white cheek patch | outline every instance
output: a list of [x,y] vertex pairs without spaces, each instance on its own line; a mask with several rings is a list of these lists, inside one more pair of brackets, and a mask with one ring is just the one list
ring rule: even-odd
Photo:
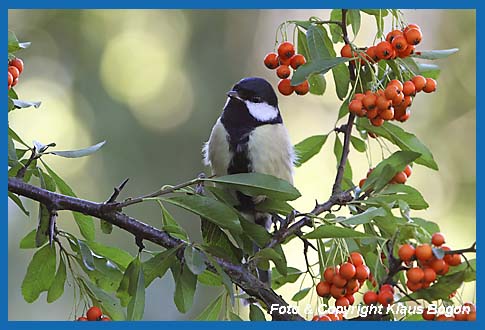
[[270,121],[274,119],[278,116],[278,109],[264,102],[258,103],[256,103],[248,101],[244,101],[251,115],[252,116],[257,120],[261,122],[265,122]]

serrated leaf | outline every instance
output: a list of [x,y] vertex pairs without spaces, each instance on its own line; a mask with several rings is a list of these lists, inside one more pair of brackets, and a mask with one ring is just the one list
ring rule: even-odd
[[365,152],[367,148],[366,142],[357,137],[353,136],[351,136],[351,143],[354,148],[359,152]]
[[116,247],[107,246],[97,242],[96,241],[86,242],[86,243],[93,252],[97,255],[102,256],[112,261],[118,265],[123,270],[127,268],[130,263],[134,258],[128,252]]
[[249,319],[252,321],[266,321],[263,311],[256,305],[255,304],[251,304],[250,306]]
[[273,290],[275,290],[279,288],[288,283],[295,283],[298,279],[304,272],[301,271],[296,268],[290,267],[288,267],[286,271],[286,275],[282,275],[275,267],[271,271],[271,278],[272,284],[271,286]]
[[222,309],[223,297],[222,293],[212,301],[196,318],[195,320],[200,321],[215,321],[219,319],[219,315]]
[[297,157],[295,164],[296,168],[300,166],[307,161],[320,152],[321,149],[325,143],[329,135],[316,135],[307,138],[300,142],[294,146],[295,153]]
[[292,297],[292,301],[296,301],[294,302],[300,301],[306,297],[312,288],[313,287],[307,287],[309,288],[305,288],[299,291]]
[[57,299],[61,297],[64,292],[64,286],[66,281],[67,275],[66,270],[66,266],[62,257],[60,257],[60,261],[59,264],[58,269],[53,282],[51,286],[48,291],[47,300],[48,303],[51,303],[57,300]]
[[295,86],[300,84],[307,80],[310,75],[315,74],[324,74],[334,67],[342,63],[349,62],[350,58],[336,57],[335,58],[331,58],[317,59],[310,61],[302,65],[295,71],[291,80],[291,85]]
[[282,200],[294,200],[301,196],[300,192],[288,182],[286,180],[280,179],[270,175],[259,173],[240,173],[238,174],[228,175],[210,179],[203,179],[206,181],[214,182],[229,188],[233,188],[247,195],[254,196],[264,195],[270,198]]
[[453,49],[438,50],[422,51],[418,51],[414,53],[416,54],[411,55],[412,57],[421,58],[419,59],[433,60],[446,58],[454,54],[460,50],[457,48],[451,48]]
[[109,316],[112,320],[117,321],[121,321],[127,319],[120,304],[118,300],[106,293],[91,282],[91,281],[80,278],[81,283],[89,290],[92,301],[93,299],[93,304],[101,307],[102,311]]
[[185,195],[161,199],[164,201],[183,208],[191,212],[195,213],[221,227],[235,232],[239,234],[242,230],[238,215],[228,206],[218,201],[218,200],[203,196],[197,195]]
[[30,213],[24,206],[21,200],[18,196],[11,192],[8,192],[8,196],[20,209],[27,217],[28,215],[29,217]]
[[78,158],[87,156],[92,154],[96,152],[102,147],[106,144],[106,140],[96,144],[92,146],[82,149],[67,151],[52,151],[47,153],[47,154],[51,154],[59,156],[66,158]]
[[39,249],[34,255],[28,266],[27,271],[23,280],[21,288],[22,290],[22,294],[26,302],[31,303],[37,299],[41,292],[48,291],[54,281],[56,270],[56,248],[49,245],[46,245]]
[[[75,220],[83,237],[88,241],[93,241],[95,238],[95,228],[93,220],[91,217],[78,212],[72,212]],[[48,173],[54,180],[56,184],[58,191],[62,194],[69,195],[67,196],[77,197],[76,195],[66,182],[61,178],[49,167],[43,161],[43,164],[46,169]]]
[[307,239],[332,238],[362,238],[371,237],[370,235],[365,233],[353,230],[349,228],[339,227],[331,225],[321,225],[311,232],[303,236]]
[[183,313],[187,313],[191,309],[196,288],[197,282],[197,277],[190,271],[185,264],[180,272],[180,274],[174,275],[176,286],[174,296],[174,301],[177,308],[179,312]]
[[202,273],[207,267],[205,262],[206,260],[205,255],[200,251],[196,249],[193,246],[189,245],[184,249],[184,257],[185,263],[190,270],[193,274],[198,275]]

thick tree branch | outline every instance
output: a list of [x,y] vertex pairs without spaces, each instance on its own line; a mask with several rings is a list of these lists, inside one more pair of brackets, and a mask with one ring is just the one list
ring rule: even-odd
[[[106,208],[106,204],[94,202],[64,195],[49,191],[24,182],[17,178],[9,178],[8,183],[8,190],[13,193],[20,195],[39,202],[45,205],[49,208],[59,211],[64,210],[75,211],[101,219],[127,231],[132,234],[138,239],[147,240],[168,249],[187,245],[187,242],[171,236],[166,232],[151,226],[121,212]],[[288,306],[285,300],[250,272],[242,265],[237,265],[229,262],[221,258],[213,256],[216,261],[229,276],[234,284],[238,285],[241,288],[248,294],[262,301],[266,307],[269,313],[273,304],[280,306]],[[273,320],[304,320],[300,315],[284,314],[280,314],[276,312],[272,314]],[[208,267],[213,268],[209,263]]]

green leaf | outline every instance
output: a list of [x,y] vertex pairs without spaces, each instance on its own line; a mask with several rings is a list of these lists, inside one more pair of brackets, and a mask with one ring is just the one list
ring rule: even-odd
[[351,143],[354,148],[359,152],[365,152],[367,148],[366,142],[357,137],[353,136],[351,136]]
[[192,306],[197,283],[197,277],[189,269],[185,264],[180,272],[180,273],[174,276],[176,284],[174,299],[175,304],[179,312],[184,313],[188,312]]
[[349,99],[347,98],[342,104],[339,109],[338,118],[338,120],[342,118],[348,114],[349,112]]
[[[88,241],[93,241],[95,238],[95,228],[93,220],[91,217],[77,212],[73,212],[73,215],[76,222],[83,237]],[[58,191],[62,194],[69,195],[67,196],[77,197],[76,195],[63,179],[62,179],[49,167],[43,161],[43,164],[49,174],[54,180],[56,184]]]
[[416,53],[410,56],[414,57],[429,60],[433,60],[446,58],[449,56],[454,54],[460,50],[457,48],[453,48],[451,49],[439,50],[423,51],[419,51],[415,52]]
[[221,277],[219,275],[208,270],[205,270],[205,271],[197,276],[197,280],[201,283],[208,286],[222,286],[223,284]]
[[306,33],[306,38],[308,47],[308,51],[310,56],[305,58],[313,61],[319,59],[328,59],[335,56],[326,46],[325,40],[329,38],[328,37],[327,32],[323,26],[319,25],[311,25],[308,29]]
[[[50,234],[49,231],[49,227],[51,220],[51,213],[44,204],[40,203],[39,204],[38,219],[38,223],[35,241],[36,241],[36,247],[40,247],[47,241]],[[52,188],[52,180],[48,181],[46,180],[48,176],[44,174],[40,168],[36,168],[40,183],[41,188],[46,189],[51,191],[55,189],[55,184]],[[47,187],[47,182],[49,182],[49,187]]]
[[335,66],[332,70],[334,80],[336,88],[336,92],[338,97],[340,100],[344,100],[347,94],[349,88],[350,80],[350,74],[348,69],[346,65],[342,63]]
[[9,127],[8,130],[8,134],[13,140],[18,142],[25,146],[26,148],[30,148],[17,134],[14,130]]
[[14,143],[12,138],[9,134],[8,139],[8,162],[9,166],[14,166],[17,162],[18,164],[18,159]]
[[248,307],[250,307],[249,318],[252,321],[266,321],[263,311],[256,305],[254,304],[252,304]]
[[360,29],[361,23],[361,21],[360,10],[354,9],[349,9],[348,12],[347,17],[352,27],[352,31],[355,37],[357,35]]
[[213,300],[196,318],[195,320],[200,321],[215,321],[219,319],[219,315],[222,309],[223,298],[223,294],[221,294]]
[[417,291],[409,295],[409,297],[404,297],[399,301],[408,301],[412,299],[424,299],[430,303],[437,300],[442,299],[448,299],[448,296],[455,291],[461,286],[464,281],[465,277],[465,271],[460,271],[462,272],[457,272],[450,275],[440,277],[437,282],[428,288]]
[[106,258],[94,257],[94,265],[95,269],[91,270],[87,269],[82,260],[82,258],[78,257],[76,259],[79,264],[85,272],[89,277],[98,287],[106,292],[114,292],[118,289],[123,276],[123,274],[118,267]]
[[13,105],[14,105],[14,109],[28,108],[30,107],[39,108],[41,104],[41,102],[37,101],[27,101],[15,99],[12,99]]
[[207,267],[205,262],[206,260],[205,255],[200,251],[190,245],[188,245],[184,250],[184,259],[187,266],[193,274],[198,275],[202,273]]
[[26,249],[37,248],[35,239],[37,230],[34,229],[25,236],[22,239],[19,244],[19,248],[24,249]]
[[67,276],[65,263],[62,257],[60,257],[60,261],[59,264],[58,269],[53,282],[51,286],[48,291],[47,300],[48,303],[51,303],[57,300],[57,299],[61,297],[64,292],[64,288]]
[[183,240],[187,240],[188,236],[184,229],[179,225],[173,217],[164,206],[159,199],[158,201],[157,199],[158,204],[160,207],[162,212],[161,216],[162,224],[162,229],[173,235],[175,237],[179,238]]
[[331,225],[321,225],[311,232],[303,236],[307,239],[330,238],[361,238],[372,237],[368,234],[364,233],[353,230],[349,228],[338,227]]
[[113,225],[110,223],[104,220],[100,219],[100,227],[101,231],[105,234],[111,234],[113,229]]
[[136,293],[138,283],[138,279],[141,267],[140,261],[137,256],[131,262],[126,269],[120,282],[118,288],[116,292],[116,297],[118,297],[122,306],[126,306],[131,302],[132,298]]
[[413,221],[415,223],[421,228],[422,228],[427,231],[431,238],[431,235],[437,232],[440,232],[440,230],[439,226],[435,223],[431,221],[427,221],[427,220],[420,218],[415,217],[411,218]]
[[282,255],[281,255],[273,249],[269,248],[265,248],[263,249],[258,251],[254,256],[255,259],[260,260],[265,260],[265,261],[269,260],[273,261],[279,273],[286,275],[287,268],[286,263],[286,261]]
[[228,206],[212,198],[198,195],[185,195],[181,196],[177,196],[168,198],[163,198],[164,201],[183,208],[189,211],[199,215],[204,218],[223,228],[239,233],[242,231],[238,215]]
[[419,69],[419,73],[426,78],[429,78],[438,79],[439,76],[441,71],[438,65],[433,64],[429,64],[419,63],[417,65]]
[[94,259],[92,252],[88,245],[84,241],[80,240],[78,240],[78,244],[83,263],[85,267],[89,270],[95,270]]
[[24,49],[29,47],[30,46],[30,42],[20,42],[12,31],[8,31],[8,53],[13,53],[21,49]]
[[301,66],[295,71],[291,80],[291,85],[295,86],[300,84],[307,80],[310,75],[319,73],[320,74],[324,74],[334,67],[342,63],[349,62],[350,58],[337,57],[335,58],[326,58],[313,60],[306,63]]
[[246,195],[255,196],[264,195],[270,198],[282,200],[294,200],[301,196],[300,192],[288,182],[286,180],[280,179],[270,175],[259,173],[242,173],[236,174],[209,179],[205,179],[203,180],[217,183],[239,191]]
[[297,159],[294,166],[298,167],[304,163],[320,152],[321,149],[325,143],[329,135],[316,135],[307,138],[294,146],[294,149],[297,156]]
[[235,300],[234,295],[233,284],[229,276],[228,275],[216,261],[212,256],[208,255],[207,256],[207,257],[212,266],[216,269],[217,273],[220,277],[225,288],[231,300],[232,305],[234,305]]
[[401,200],[407,203],[411,209],[418,210],[427,209],[429,206],[419,191],[412,187],[407,185],[399,184],[390,184],[377,195],[373,196],[364,201],[367,204],[379,205],[383,203],[387,203],[387,204]]
[[[330,24],[329,27],[332,38],[333,43],[343,42],[342,31],[341,27],[339,25],[335,24]],[[330,20],[335,21],[342,21],[342,10],[340,9],[333,9],[330,14]]]
[[157,254],[143,263],[143,268],[146,288],[150,285],[152,281],[158,277],[162,278],[170,267],[176,262],[175,255],[178,249],[174,248],[162,252]]
[[294,302],[300,301],[306,297],[312,288],[313,287],[310,287],[302,289],[295,294],[294,295],[292,298],[292,301],[296,301]]
[[30,213],[24,206],[21,200],[18,196],[11,192],[8,192],[8,196],[20,209],[27,217],[28,215],[29,217]]
[[100,306],[103,312],[109,316],[112,320],[117,321],[121,321],[126,319],[125,315],[119,301],[99,288],[90,281],[80,278],[81,282],[91,294],[90,295],[94,305]]
[[410,69],[412,74],[415,75],[416,75],[420,74],[420,70],[418,65],[415,60],[411,57],[405,57],[407,58],[399,59],[399,62],[403,63],[405,66],[405,67]]
[[136,285],[129,291],[132,291],[132,297],[128,305],[127,310],[127,320],[132,320],[134,321],[143,319],[144,312],[145,306],[145,285],[144,278],[143,265],[137,257],[138,263],[138,271],[136,274],[136,279],[132,282]]
[[[363,191],[366,191],[370,188],[376,191],[380,190],[387,185],[392,178],[399,172],[404,170],[405,166],[416,160],[420,155],[419,153],[411,151],[397,151],[390,156],[379,163],[369,176],[366,181],[362,188]],[[390,189],[395,189],[391,187]]]
[[242,319],[236,314],[232,312],[229,312],[229,317],[230,321],[243,321],[243,319]]
[[28,266],[26,274],[23,280],[21,288],[22,294],[26,302],[31,303],[37,299],[42,292],[48,291],[54,281],[56,270],[56,248],[49,245],[46,245],[41,248],[34,254],[32,259]]
[[68,151],[52,151],[47,153],[47,154],[51,154],[67,158],[78,158],[87,156],[96,152],[102,147],[105,145],[106,141],[101,142],[94,145],[83,149]]
[[432,169],[438,170],[438,166],[433,158],[433,156],[428,148],[414,135],[403,130],[403,129],[396,125],[386,122],[381,127],[375,127],[371,125],[367,119],[363,120],[358,120],[358,125],[359,129],[368,131],[369,132],[373,132],[382,137],[387,139],[392,143],[396,145],[402,150],[409,150],[420,153],[422,155],[414,162],[423,165]]
[[[353,175],[351,166],[349,161],[347,159],[347,161],[345,165],[342,183],[341,188],[344,190],[349,189],[353,186],[352,181],[352,179]],[[337,171],[338,169],[338,165],[342,157],[343,150],[343,146],[338,135],[335,136],[334,150],[334,154],[336,158],[337,164]]]
[[476,259],[472,259],[467,261],[469,262],[463,262],[459,265],[455,267],[451,267],[447,275],[450,275],[459,272],[464,271],[465,275],[464,278],[464,282],[467,282],[476,281]]
[[286,275],[282,275],[275,267],[271,271],[271,278],[272,284],[271,286],[273,290],[275,290],[281,287],[285,284],[290,283],[295,283],[298,279],[304,272],[301,271],[296,268],[290,267],[288,267],[286,271]]
[[368,223],[376,217],[379,216],[384,216],[388,213],[387,212],[384,208],[380,208],[370,207],[362,213],[353,216],[341,221],[338,221],[338,223],[342,223],[348,225],[358,225]]
[[268,213],[274,213],[281,214],[286,216],[287,215],[295,209],[285,201],[275,200],[270,199],[266,198],[263,202],[257,204],[256,206],[256,210]]
[[97,242],[96,241],[86,242],[86,243],[93,252],[97,255],[102,256],[117,264],[123,270],[127,268],[130,263],[134,258],[127,252],[119,248],[115,247],[107,246]]

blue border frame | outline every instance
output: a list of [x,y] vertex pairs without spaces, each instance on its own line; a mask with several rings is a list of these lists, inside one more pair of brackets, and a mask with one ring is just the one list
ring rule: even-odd
[[[307,0],[301,1],[277,0],[247,0],[238,2],[218,0],[185,0],[181,2],[174,2],[147,0],[139,0],[135,2],[110,0],[106,1],[94,0],[53,0],[47,1],[23,0],[0,2],[1,10],[0,19],[3,23],[4,31],[8,31],[8,9],[62,9],[121,8],[133,8],[148,9],[152,8],[211,9],[221,8],[228,9],[294,9],[323,8],[361,8],[366,6],[372,8],[386,8],[398,4],[380,0],[368,1],[343,0],[339,1],[331,0]],[[228,328],[241,329],[251,328],[280,329],[316,329],[324,326],[328,328],[351,329],[359,328],[384,329],[391,325],[387,322],[336,322],[322,324],[317,322],[213,322],[171,321],[157,322],[150,321],[144,322],[103,322],[99,323],[89,322],[60,322],[8,321],[8,270],[4,269],[0,276],[4,294],[1,304],[1,312],[0,329],[64,329],[68,327],[74,329],[86,328],[127,329],[148,329],[175,326],[179,329],[192,329],[196,327],[202,329],[224,329]],[[477,55],[483,50],[482,43],[485,39],[480,32],[484,31],[484,21],[485,17],[482,13],[483,2],[476,0],[471,1],[430,0],[399,3],[399,8],[408,9],[477,9]],[[394,323],[390,326],[405,329],[413,329],[417,327],[425,327],[431,329],[445,328],[462,329],[476,329],[485,325],[484,319],[479,312],[477,322],[428,322],[424,323],[404,322]],[[476,147],[477,161],[476,166],[479,170],[484,164],[481,153],[485,148],[478,142],[485,141],[485,130],[477,130],[477,142]],[[477,205],[476,209],[477,225],[477,233],[480,233],[484,226],[478,218],[485,214],[485,205],[481,205],[480,201],[484,191],[477,190]],[[8,221],[4,220],[3,245],[4,260],[8,259]],[[8,216],[7,189],[4,189],[4,203],[0,206],[5,220]],[[476,114],[476,123],[484,122],[485,114],[477,109]],[[484,175],[477,175],[476,187],[484,187]],[[7,51],[6,32],[0,45],[4,55]],[[0,178],[2,186],[7,187],[7,173],[3,172]],[[482,287],[477,280],[477,302],[482,296]],[[3,151],[0,155],[1,162],[7,164],[7,153]],[[477,79],[477,91],[484,87],[483,82]],[[482,76],[483,67],[477,66],[477,77]],[[5,124],[9,119],[5,111],[2,120]],[[0,68],[4,77],[7,70],[6,66]],[[6,97],[3,102],[3,109],[7,108]],[[481,269],[481,258],[478,263],[478,269]],[[4,146],[6,151],[7,147],[4,138]]]

